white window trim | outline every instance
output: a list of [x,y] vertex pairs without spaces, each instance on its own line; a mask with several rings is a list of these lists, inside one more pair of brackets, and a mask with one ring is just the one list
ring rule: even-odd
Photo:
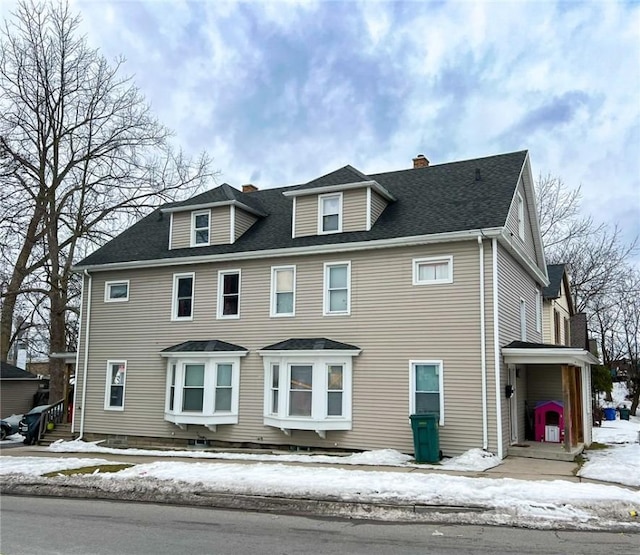
[[542,332],[542,297],[540,289],[536,289],[536,332]]
[[236,213],[236,209],[235,205],[232,204],[230,207],[230,237],[229,241],[232,245],[235,241]]
[[[121,302],[127,302],[129,299],[130,284],[130,280],[116,280],[112,281],[106,281],[105,284],[104,302],[112,303]],[[111,287],[115,285],[126,285],[127,289],[127,294],[125,298],[111,298],[110,293]]]
[[[195,272],[189,272],[187,273],[183,273],[173,274],[172,308],[171,319],[173,321],[192,321],[195,308]],[[178,280],[181,278],[188,278],[192,277],[192,292],[191,315],[188,317],[178,317],[178,301],[177,297],[178,291]]]
[[[126,391],[126,384],[128,377],[127,360],[115,360],[107,360],[105,388],[104,410],[124,412]],[[122,393],[122,406],[116,407],[110,405],[111,385],[111,367],[116,364],[124,364],[125,369],[124,374],[124,382],[122,385],[123,390]]]
[[[412,282],[414,286],[448,284],[453,283],[453,255],[447,255],[445,256],[414,258],[413,261],[413,280]],[[445,279],[423,280],[419,280],[419,266],[422,264],[435,264],[442,263],[447,262],[449,271],[448,273],[449,277]]]
[[416,409],[415,402],[416,387],[415,366],[418,365],[436,365],[440,368],[438,374],[439,380],[439,408],[440,412],[439,419],[439,425],[444,427],[445,421],[444,385],[444,369],[443,360],[410,360],[409,363],[410,385],[409,398],[409,415],[414,414]]
[[[209,246],[211,243],[211,209],[205,210],[195,211],[191,213],[191,247],[198,247]],[[202,215],[208,215],[208,241],[205,243],[196,243],[196,226],[195,228],[196,217]]]
[[520,298],[519,305],[520,330],[520,337],[521,341],[526,342],[527,340],[527,314],[526,301],[524,298]]
[[296,238],[296,211],[297,205],[296,201],[297,197],[293,197],[292,212],[292,238]]
[[366,192],[367,190],[366,207],[366,231],[370,231],[372,224],[372,194],[371,187],[367,187]]
[[171,250],[173,249],[173,244],[172,246],[173,240],[173,230],[174,218],[173,220],[174,212],[170,213],[169,232],[169,242],[168,249]]
[[[323,295],[323,316],[350,316],[351,300],[351,261],[340,261],[338,262],[330,262],[324,263]],[[329,285],[329,268],[337,266],[343,266],[347,265],[347,307],[346,311],[334,312],[330,311],[330,305],[329,303],[330,299],[328,287]]]
[[525,235],[525,219],[524,200],[520,192],[516,192],[517,204],[517,212],[518,234],[520,239],[524,241]]
[[[295,317],[296,297],[296,265],[284,265],[282,266],[271,266],[271,286],[270,317],[275,317],[279,318],[284,317]],[[277,313],[276,274],[280,270],[293,270],[293,311],[289,313]]]
[[[177,425],[182,426],[190,424],[207,426],[214,432],[214,427],[219,424],[238,424],[239,409],[240,359],[248,353],[241,351],[232,352],[175,353],[162,353],[163,358],[167,358],[164,419]],[[184,369],[186,364],[203,364],[205,369],[203,408],[202,412],[182,411],[184,384]],[[232,384],[231,411],[215,411],[215,398],[217,378],[217,367],[222,364],[229,364],[232,368]],[[173,365],[176,365],[176,371],[174,401],[174,409],[170,410],[171,375]]]
[[[330,193],[318,195],[318,235],[341,233],[343,224],[343,192],[338,192],[336,193]],[[323,199],[335,198],[339,198],[338,223],[338,230],[324,231],[323,228]]]
[[[217,319],[240,319],[241,297],[242,281],[240,269],[230,269],[228,270],[219,270],[218,273],[217,311]],[[238,312],[234,315],[223,315],[223,276],[231,274],[238,274]]]
[[[352,358],[361,352],[357,351],[332,351],[324,353],[299,351],[260,351],[259,355],[263,356],[264,372],[264,425],[279,428],[287,433],[291,430],[312,430],[324,437],[324,432],[332,430],[352,430],[352,383],[353,363]],[[310,417],[298,416],[289,416],[290,371],[291,365],[312,365],[312,409]],[[328,416],[328,365],[343,365],[343,412],[341,416]],[[279,381],[278,410],[275,415],[271,410],[272,375],[271,370],[274,364],[279,366]]]

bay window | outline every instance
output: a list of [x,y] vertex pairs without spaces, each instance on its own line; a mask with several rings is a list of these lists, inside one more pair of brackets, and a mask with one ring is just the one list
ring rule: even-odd
[[162,357],[168,358],[166,385],[165,419],[181,427],[189,424],[206,426],[214,432],[217,424],[233,424],[238,422],[240,358],[247,354],[243,351],[231,352],[196,352],[192,353],[182,352],[161,352]]
[[323,438],[328,430],[350,430],[352,423],[352,358],[358,354],[360,350],[322,352],[298,351],[273,351],[263,350],[258,352],[263,356],[265,373],[264,402],[264,424],[278,428],[287,433],[291,430],[314,430]]

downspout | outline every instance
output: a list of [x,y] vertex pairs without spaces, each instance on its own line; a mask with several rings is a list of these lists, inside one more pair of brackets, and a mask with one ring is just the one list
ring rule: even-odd
[[480,298],[480,316],[481,362],[481,373],[482,379],[481,383],[482,405],[483,445],[483,450],[488,450],[488,421],[487,398],[487,379],[486,356],[486,333],[485,310],[485,293],[484,256],[484,248],[482,236],[478,235],[479,255]]
[[82,314],[82,309],[84,301],[84,283],[81,289],[80,312],[78,322],[79,329],[78,330],[78,340],[76,350],[75,379],[73,395],[73,404],[71,428],[71,432],[74,433],[75,431],[76,418],[75,407],[77,406],[78,386],[77,388],[78,380],[78,374],[80,366],[80,348],[82,337],[82,327],[83,323]]
[[503,459],[503,443],[502,439],[503,435],[502,424],[502,408],[501,381],[499,341],[499,323],[498,319],[499,315],[498,306],[498,272],[497,249],[497,239],[493,237],[492,244],[493,297],[493,314],[494,336],[494,359],[496,398],[497,453],[499,459]]
[[88,278],[87,293],[86,324],[86,333],[84,349],[84,363],[83,374],[82,397],[82,402],[80,424],[80,431],[78,439],[82,439],[84,432],[85,409],[86,405],[86,388],[88,368],[89,338],[90,340],[90,315],[92,291],[92,277],[86,269],[83,274]]

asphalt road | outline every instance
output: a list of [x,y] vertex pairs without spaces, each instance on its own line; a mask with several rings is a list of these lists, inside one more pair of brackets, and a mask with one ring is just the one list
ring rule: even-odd
[[341,554],[427,554],[454,553],[493,554],[508,553],[549,555],[557,553],[584,554],[621,553],[637,553],[640,545],[640,536],[616,533],[588,532],[555,532],[493,527],[420,524],[395,524],[366,521],[319,519],[291,516],[125,502],[47,498],[14,497],[4,495],[0,501],[0,554],[5,555],[38,554],[190,554]]

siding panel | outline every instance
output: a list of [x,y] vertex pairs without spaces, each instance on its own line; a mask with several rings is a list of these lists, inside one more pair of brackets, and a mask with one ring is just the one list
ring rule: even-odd
[[379,194],[372,190],[371,193],[371,222],[372,226],[373,226],[388,204],[386,200]]
[[366,225],[367,197],[366,188],[344,191],[343,196],[343,232],[358,231],[366,231]]
[[234,239],[237,240],[241,236],[257,221],[257,217],[244,211],[244,210],[237,208],[235,210],[235,235]]
[[[365,449],[386,447],[413,452],[409,415],[409,360],[440,359],[444,361],[445,425],[440,429],[441,447],[445,454],[457,454],[473,446],[482,447],[478,253],[476,241],[464,243],[381,250],[323,257],[308,256],[228,264],[217,264],[98,273],[94,276],[86,411],[86,433],[188,438],[200,436],[225,441]],[[289,438],[276,429],[263,426],[263,363],[256,350],[291,337],[325,337],[359,346],[364,352],[353,360],[353,427],[351,431],[328,432],[325,441],[312,432],[294,431]],[[158,351],[186,340],[219,339],[243,346],[251,351],[241,362],[239,424],[220,426],[215,434],[200,426],[190,426],[184,431],[163,420],[166,366]],[[352,311],[349,317],[322,317],[323,262],[349,259],[352,263]],[[296,317],[277,320],[277,326],[269,316],[270,265],[296,264],[297,270]],[[242,268],[241,320],[216,320],[217,271],[230,268]],[[454,255],[454,284],[432,286],[412,286],[412,258],[448,254]],[[196,271],[193,322],[170,322],[172,274],[184,271]],[[107,359],[124,359],[128,361],[125,406],[123,413],[103,410]],[[101,294],[105,280],[130,279],[131,291],[128,303],[103,303]]]
[[172,249],[186,248],[190,247],[191,237],[191,212],[179,212],[171,214],[173,219],[171,245]]
[[211,234],[210,243],[213,245],[226,244],[230,244],[230,206],[223,206],[219,207],[211,208]]

